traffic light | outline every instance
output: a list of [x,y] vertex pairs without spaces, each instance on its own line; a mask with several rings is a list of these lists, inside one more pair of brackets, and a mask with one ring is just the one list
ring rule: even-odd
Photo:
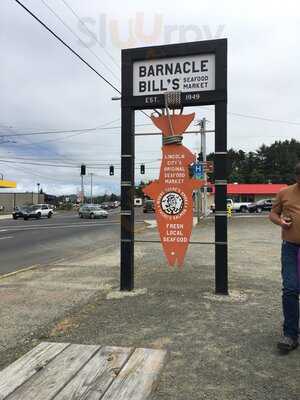
[[85,165],[81,165],[81,175],[86,175],[86,166]]
[[146,165],[142,164],[140,166],[140,172],[141,174],[145,174],[145,166]]
[[200,153],[198,153],[197,161],[200,162],[204,161],[203,160],[203,155],[201,151]]
[[114,175],[114,167],[112,164],[109,168],[109,175],[112,176]]

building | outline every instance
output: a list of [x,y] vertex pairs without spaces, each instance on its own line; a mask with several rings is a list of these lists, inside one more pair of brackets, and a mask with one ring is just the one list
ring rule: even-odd
[[[227,184],[227,198],[231,199],[235,202],[255,202],[262,199],[274,199],[279,191],[288,186],[285,184],[242,184],[235,183],[231,184]],[[216,187],[212,186],[212,193],[209,193],[208,200],[208,208],[214,201],[214,196],[215,188]]]
[[0,181],[0,188],[16,188],[16,182],[12,181],[8,181],[3,179],[3,175],[1,174],[2,175],[2,179]]
[[45,197],[43,193],[38,194],[38,193],[31,192],[19,193],[9,193],[5,192],[7,193],[0,193],[0,210],[4,213],[11,213],[14,209],[17,206],[33,204],[44,203],[45,199]]

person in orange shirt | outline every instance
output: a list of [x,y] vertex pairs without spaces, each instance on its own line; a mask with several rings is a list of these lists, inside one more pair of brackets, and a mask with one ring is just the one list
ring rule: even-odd
[[284,322],[283,325],[283,335],[277,345],[280,350],[288,352],[298,347],[299,323],[299,299],[300,277],[300,161],[295,168],[295,173],[296,183],[281,190],[278,194],[271,210],[269,217],[272,222],[282,228],[282,251],[281,255],[282,269],[282,281],[283,285],[282,294],[282,302]]

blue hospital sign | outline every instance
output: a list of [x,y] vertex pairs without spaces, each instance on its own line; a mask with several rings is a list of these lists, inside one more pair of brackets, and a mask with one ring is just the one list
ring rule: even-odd
[[196,162],[193,166],[194,172],[194,178],[197,179],[201,180],[204,179],[204,168],[203,164],[197,163]]

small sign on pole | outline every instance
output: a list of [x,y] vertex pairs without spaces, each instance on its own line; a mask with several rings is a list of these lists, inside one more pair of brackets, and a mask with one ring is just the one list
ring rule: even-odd
[[212,161],[206,161],[204,165],[204,169],[206,173],[213,173],[214,171],[214,162]]
[[203,163],[195,163],[193,166],[194,178],[198,180],[203,180],[204,178],[204,168]]

